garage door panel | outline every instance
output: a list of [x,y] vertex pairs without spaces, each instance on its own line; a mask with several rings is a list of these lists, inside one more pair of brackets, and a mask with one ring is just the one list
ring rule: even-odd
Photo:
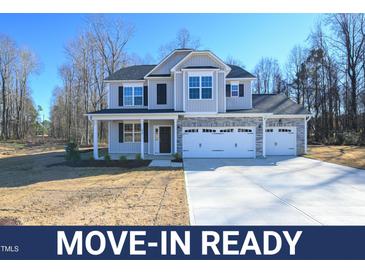
[[220,127],[218,128],[200,127],[198,128],[183,128],[183,157],[186,158],[251,158],[255,157],[255,132],[254,128],[248,128]]
[[274,155],[283,156],[288,155],[288,156],[292,155],[296,155],[296,127],[270,127],[266,129],[266,155],[271,156],[276,156]]

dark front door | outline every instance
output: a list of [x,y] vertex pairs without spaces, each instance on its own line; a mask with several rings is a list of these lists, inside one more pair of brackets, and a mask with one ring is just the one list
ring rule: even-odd
[[171,153],[171,127],[164,127],[162,125],[159,129],[160,139],[159,137],[160,143],[160,153]]

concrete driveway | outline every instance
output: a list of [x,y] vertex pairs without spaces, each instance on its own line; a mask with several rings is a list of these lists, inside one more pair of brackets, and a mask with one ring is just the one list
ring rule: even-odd
[[184,166],[191,224],[202,225],[347,225],[365,225],[365,170],[357,169],[300,157],[278,157],[263,159],[184,159]]

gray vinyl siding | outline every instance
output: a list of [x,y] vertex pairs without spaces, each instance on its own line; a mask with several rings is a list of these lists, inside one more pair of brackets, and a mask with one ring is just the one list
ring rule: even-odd
[[[109,86],[109,93],[110,99],[109,97],[110,103],[109,109],[110,108],[147,108],[147,106],[119,106],[119,97],[118,99],[119,86],[123,86],[123,81],[121,81],[117,83],[110,83]],[[146,80],[143,84],[143,85],[147,85],[147,81]],[[137,82],[140,84],[143,82]],[[130,83],[129,81],[128,83]]]
[[[161,79],[157,80],[153,79],[155,80],[149,80],[148,89],[148,93],[149,109],[173,109],[174,107],[174,103],[173,98],[174,94],[173,93],[174,83],[173,79]],[[166,84],[166,88],[167,104],[162,104],[164,105],[157,104],[157,84]]]
[[[110,121],[109,144],[109,153],[140,153],[141,149],[140,142],[136,143],[119,143],[119,122],[128,123],[128,121]],[[144,143],[144,150],[145,154],[154,154],[153,127],[155,125],[167,125],[171,126],[171,134],[172,138],[171,143],[171,148],[173,152],[174,146],[174,129],[173,125],[174,121],[172,120],[145,120],[148,124],[148,143]]]
[[[136,143],[119,143],[119,121],[111,121],[110,124],[109,149],[109,153],[140,153],[141,151],[141,146],[140,142]],[[147,152],[148,147],[148,143],[144,143],[144,151]],[[122,121],[120,122],[127,123],[128,123],[128,121]]]
[[161,66],[156,69],[152,74],[169,74],[172,67],[176,65],[179,62],[187,55],[191,52],[188,51],[185,51],[181,52],[176,52],[166,60],[165,61],[165,62],[161,64]]
[[183,109],[183,78],[182,73],[175,73],[175,81],[176,93],[175,91],[176,97],[176,110],[178,111],[182,111]]
[[212,99],[189,99],[189,84],[188,86],[189,75],[188,71],[184,71],[183,73],[185,76],[185,91],[184,89],[185,97],[185,111],[188,112],[217,112],[217,105],[216,101],[217,99],[216,90],[217,82],[216,84],[217,78],[215,73],[213,73],[212,89]]
[[225,76],[224,72],[220,72],[216,73],[218,74],[218,112],[225,112]]
[[[226,97],[227,110],[238,109],[248,109],[252,108],[252,96],[251,85],[251,81],[239,81],[239,84],[244,84],[244,97]],[[233,81],[227,80],[227,84],[229,84]],[[238,82],[236,81],[232,80],[234,81],[232,82]]]
[[193,56],[189,57],[180,64],[177,69],[179,70],[185,67],[194,66],[209,66],[218,67],[222,69],[221,64],[212,59],[207,53],[203,53],[198,55],[197,54],[191,55]]

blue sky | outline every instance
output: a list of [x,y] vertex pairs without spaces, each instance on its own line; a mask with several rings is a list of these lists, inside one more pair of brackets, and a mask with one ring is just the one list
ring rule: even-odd
[[[119,14],[105,15],[115,17],[121,17],[127,22],[135,25],[135,33],[128,46],[128,50],[142,57],[148,54],[157,60],[159,47],[164,44],[174,39],[177,31],[183,27],[189,29],[192,35],[200,38],[202,49],[210,49],[223,59],[229,56],[240,59],[248,70],[252,71],[255,65],[261,57],[272,57],[277,59],[280,64],[284,64],[290,52],[294,45],[304,43],[310,31],[318,20],[320,14]],[[39,74],[31,78],[31,86],[35,103],[42,106],[47,119],[53,90],[55,86],[61,84],[58,75],[58,67],[66,61],[64,50],[64,46],[78,34],[85,26],[84,22],[87,15],[81,14],[0,14],[0,33],[9,35],[21,46],[28,47],[36,53],[42,63],[42,67]]]

